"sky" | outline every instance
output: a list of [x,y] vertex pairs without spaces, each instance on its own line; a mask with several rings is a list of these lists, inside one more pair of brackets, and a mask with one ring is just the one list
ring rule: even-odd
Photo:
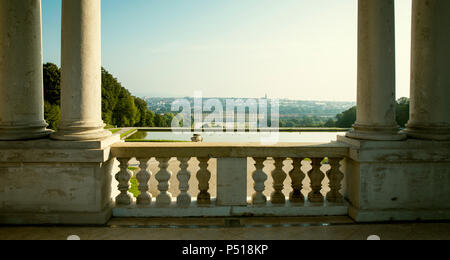
[[[122,83],[134,96],[165,97],[178,97],[193,96],[196,91],[201,91],[204,97],[245,97],[258,98],[267,95],[271,98],[285,98],[301,100],[336,101],[356,101],[357,51],[357,0],[125,0],[102,0],[102,65]],[[411,24],[411,0],[396,0],[397,97],[409,97]],[[43,40],[44,62],[51,62],[60,65],[61,0],[43,0]]]

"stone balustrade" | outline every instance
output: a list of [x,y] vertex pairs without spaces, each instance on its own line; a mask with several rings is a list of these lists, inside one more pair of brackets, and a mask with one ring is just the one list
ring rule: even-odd
[[[115,199],[113,215],[118,217],[185,216],[304,216],[327,215],[348,215],[348,210],[344,200],[344,176],[342,168],[344,160],[348,155],[348,147],[340,143],[314,144],[289,144],[265,145],[250,143],[228,144],[207,143],[203,144],[181,143],[116,143],[111,148],[112,156],[118,158],[120,170],[115,174],[119,192]],[[138,166],[135,175],[138,182],[139,195],[135,198],[129,191],[133,174],[130,170],[130,166]],[[149,188],[156,184],[156,192],[153,197]],[[154,172],[149,168],[150,160],[155,164]],[[170,190],[175,190],[176,196],[171,194]]]

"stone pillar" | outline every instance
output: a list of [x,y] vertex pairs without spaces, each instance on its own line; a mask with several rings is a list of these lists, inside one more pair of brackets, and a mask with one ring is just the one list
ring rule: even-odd
[[43,74],[41,32],[41,0],[15,0],[13,1],[0,1],[0,96],[2,100],[0,102],[0,140],[19,140],[40,138],[50,134],[52,131],[45,128],[49,125],[44,121],[43,90]]
[[413,0],[412,43],[411,94],[411,109],[410,120],[405,131],[404,131],[409,137],[430,140],[450,140],[450,25],[450,1],[446,0]]
[[247,158],[217,158],[217,200],[216,204],[219,206],[247,206]]
[[52,135],[52,138],[60,140],[77,141],[102,139],[112,134],[108,131],[104,130],[104,124],[101,117],[101,7],[100,0],[73,0],[62,2],[62,44],[61,65],[62,69],[61,92],[61,122],[59,126],[59,131]]
[[403,140],[406,136],[398,133],[399,127],[396,122],[395,109],[395,23],[394,0],[359,0],[358,5],[358,73],[357,120],[351,131],[347,133],[347,137],[366,140]]

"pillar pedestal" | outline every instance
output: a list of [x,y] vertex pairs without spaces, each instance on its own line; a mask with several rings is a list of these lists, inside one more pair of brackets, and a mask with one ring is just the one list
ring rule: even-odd
[[362,140],[383,141],[400,141],[406,139],[406,135],[398,132],[399,130],[398,126],[379,126],[365,125],[355,124],[352,129],[345,135],[350,138]]
[[105,124],[101,123],[102,124],[91,124],[83,122],[75,123],[71,122],[69,123],[61,123],[59,127],[58,132],[52,134],[51,137],[52,139],[64,141],[73,141],[96,140],[101,140],[106,138],[112,135],[110,131],[104,129]]

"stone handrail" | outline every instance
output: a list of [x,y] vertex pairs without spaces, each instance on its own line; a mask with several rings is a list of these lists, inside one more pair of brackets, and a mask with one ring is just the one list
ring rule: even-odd
[[[349,148],[345,144],[334,142],[332,143],[284,143],[272,145],[265,145],[257,143],[116,143],[111,148],[111,155],[120,162],[120,171],[115,175],[120,193],[115,199],[114,216],[202,216],[257,215],[345,215],[347,211],[341,191],[344,175],[340,169],[342,160],[348,156]],[[139,171],[136,175],[140,193],[135,200],[129,192],[132,174],[129,169],[129,161],[134,158],[138,161]],[[172,157],[180,163],[176,176],[179,184],[178,189],[179,195],[175,198],[169,193],[170,179],[174,173],[168,168]],[[149,161],[153,158],[157,159],[159,171],[153,176],[157,183],[158,194],[153,198],[149,191],[149,181],[153,174],[149,169]],[[250,174],[254,183],[252,191],[247,191],[247,165],[253,165],[257,169]],[[217,179],[216,189],[218,197],[212,198],[210,192],[210,181],[213,174]],[[198,180],[198,192],[191,194],[189,184],[192,175]],[[196,158],[199,162],[198,169],[191,173],[188,169],[191,158]],[[284,183],[289,177],[291,182],[292,191],[287,198]],[[268,175],[263,169],[271,162],[267,160],[273,160],[274,169]],[[217,159],[216,173],[210,171],[210,159]],[[269,197],[264,194],[268,179],[273,191]],[[288,172],[283,169],[287,160],[292,160],[292,169]],[[326,179],[329,187],[325,193],[322,183]],[[308,187],[303,187],[306,180],[310,180]],[[306,172],[305,165],[312,169]],[[250,163],[249,158],[253,159],[256,163]],[[326,159],[326,171],[323,163]],[[247,196],[251,192],[251,197]]]
[[112,156],[117,158],[126,157],[162,157],[166,156],[173,157],[199,157],[222,158],[262,157],[296,157],[300,156],[307,157],[320,157],[326,155],[325,157],[344,157],[348,156],[348,146],[341,143],[334,142],[330,143],[281,143],[273,145],[265,145],[257,143],[116,143],[111,148]]

